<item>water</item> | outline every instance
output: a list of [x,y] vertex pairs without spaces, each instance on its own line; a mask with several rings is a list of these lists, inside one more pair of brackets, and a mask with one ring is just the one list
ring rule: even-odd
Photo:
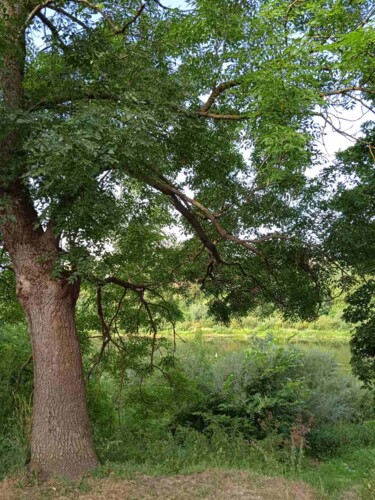
[[[327,341],[323,342],[309,341],[303,341],[297,340],[292,343],[303,350],[308,350],[318,348],[319,350],[326,351],[332,354],[339,364],[340,368],[344,371],[350,371],[350,352],[349,343],[339,342],[341,343]],[[203,337],[202,339],[208,352],[216,357],[231,352],[242,351],[250,347],[251,339],[241,339],[225,335],[220,335],[213,337]]]

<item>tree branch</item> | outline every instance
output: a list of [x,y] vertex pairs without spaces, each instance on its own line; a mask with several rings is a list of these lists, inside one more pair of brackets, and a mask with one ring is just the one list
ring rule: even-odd
[[217,120],[238,121],[242,121],[250,119],[249,118],[249,116],[245,114],[221,114],[198,111],[194,114],[202,117],[209,118]]
[[323,93],[320,94],[320,97],[325,97],[333,95],[338,95],[348,93],[348,92],[359,91],[364,93],[375,94],[375,89],[371,89],[366,87],[356,86],[350,86],[352,87],[348,87],[340,89],[330,91]]
[[46,1],[42,3],[35,6],[30,13],[26,20],[26,24],[25,22],[26,27],[29,25],[34,18],[41,10],[45,8],[49,5],[55,1],[56,0],[46,0]]
[[[218,233],[223,239],[233,241],[243,246],[256,255],[261,255],[261,253],[258,249],[251,245],[246,241],[226,231],[219,223],[211,211],[201,203],[194,199],[189,197],[175,187],[169,184],[166,184],[166,180],[160,181],[149,179],[150,184],[157,189],[172,197],[173,200],[177,197],[183,200],[188,204],[194,206],[204,213],[206,217],[210,220]],[[183,215],[187,218],[183,212],[176,207]],[[206,244],[204,240],[201,241]]]
[[357,29],[364,27],[365,25],[369,23],[372,17],[375,13],[375,8],[371,9],[373,10],[370,10],[365,19],[363,19],[359,25],[358,24]]
[[146,7],[146,4],[141,4],[140,8],[138,10],[134,16],[124,25],[121,29],[117,30],[116,34],[123,34],[130,26],[136,22],[138,18],[139,18]]
[[215,87],[212,91],[208,99],[200,108],[199,112],[202,113],[207,113],[220,95],[224,93],[226,90],[239,86],[243,83],[241,80],[234,80],[232,81],[224,82]]
[[48,28],[51,32],[52,36],[58,41],[63,48],[66,48],[66,46],[59,34],[59,32],[55,25],[53,24],[49,18],[40,12],[39,11],[36,15],[44,25],[48,27]]
[[72,21],[79,25],[84,29],[86,30],[90,30],[90,27],[88,26],[78,18],[69,12],[58,6],[52,5],[50,5],[49,8],[62,15],[69,18]]

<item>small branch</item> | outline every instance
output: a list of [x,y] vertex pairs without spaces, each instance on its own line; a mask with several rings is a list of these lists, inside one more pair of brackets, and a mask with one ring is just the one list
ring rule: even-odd
[[54,5],[50,5],[49,8],[60,14],[65,15],[63,16],[67,17],[72,21],[79,25],[84,29],[86,30],[90,30],[90,27],[88,26],[78,18],[69,12],[60,7]]
[[356,86],[350,86],[352,87],[348,87],[340,89],[330,91],[323,93],[320,94],[320,97],[328,97],[326,96],[345,94],[349,92],[357,91],[365,93],[374,94],[375,94],[375,90],[366,87]]
[[25,22],[26,27],[29,25],[34,18],[41,10],[45,8],[49,5],[54,1],[56,0],[46,0],[46,1],[42,3],[35,6],[30,13],[26,20],[26,24]]
[[152,368],[154,365],[154,356],[156,344],[157,330],[157,326],[151,312],[150,307],[148,303],[144,298],[144,294],[145,293],[141,292],[138,295],[140,300],[142,304],[145,308],[150,321],[151,327],[153,333],[152,344],[150,363]]
[[365,19],[363,19],[359,25],[358,24],[357,29],[359,29],[363,27],[370,22],[370,21],[372,17],[375,13],[375,8],[373,8],[368,14]]
[[118,316],[121,310],[122,304],[126,296],[127,292],[127,288],[125,288],[123,293],[117,305],[116,311],[109,324],[109,328],[110,330],[112,326],[114,323],[116,328],[117,328],[116,323]]
[[31,354],[26,361],[22,366],[18,374],[15,386],[13,393],[16,393],[19,387],[21,379],[22,372],[26,370],[26,369],[32,361],[33,360],[33,356]]
[[170,7],[166,6],[163,4],[158,0],[153,0],[156,4],[164,10],[171,11],[177,11],[183,13],[193,12],[193,9],[180,9],[176,7]]
[[51,32],[52,36],[56,39],[65,50],[66,46],[59,34],[59,32],[55,25],[51,22],[49,18],[40,12],[39,11],[36,15],[44,25],[48,27],[48,28]]
[[116,31],[116,34],[123,34],[130,26],[136,22],[138,18],[139,18],[146,7],[146,4],[141,4],[140,8],[138,10],[134,16],[120,29]]
[[111,18],[112,17],[108,16],[100,5],[94,4],[88,0],[76,0],[77,2],[85,5],[92,10],[100,14],[110,27],[114,34],[121,34],[125,33],[126,29],[135,22],[140,17],[146,6],[146,4],[142,4],[140,8],[130,21],[126,23],[123,27],[119,27]]
[[88,0],[76,0],[77,3],[80,3],[86,6],[90,9],[96,12],[102,16],[102,17],[108,24],[114,32],[118,31],[120,29],[113,21],[104,11],[102,7],[93,3]]
[[246,240],[249,243],[256,244],[261,243],[265,241],[277,239],[282,240],[288,240],[291,238],[286,235],[285,235],[278,233],[272,233],[274,234],[269,234],[256,239]]

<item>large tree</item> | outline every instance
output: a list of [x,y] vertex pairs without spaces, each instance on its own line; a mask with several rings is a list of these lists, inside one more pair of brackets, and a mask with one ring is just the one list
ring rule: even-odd
[[[0,195],[0,223],[4,252],[14,270],[18,298],[27,318],[32,344],[34,368],[34,394],[30,468],[45,477],[53,474],[74,477],[97,465],[87,416],[83,370],[75,320],[75,307],[83,281],[97,287],[98,312],[105,341],[110,341],[110,324],[105,320],[102,304],[103,287],[117,287],[132,294],[155,335],[159,314],[174,322],[175,314],[161,292],[175,281],[188,280],[198,282],[211,296],[211,312],[226,322],[231,313],[242,314],[262,302],[276,305],[288,316],[314,317],[324,291],[325,273],[317,243],[311,233],[313,218],[306,208],[311,191],[305,191],[305,170],[318,161],[316,115],[337,128],[330,112],[334,106],[345,109],[375,91],[372,75],[374,38],[372,2],[363,0],[240,1],[198,0],[190,2],[187,11],[170,10],[157,0],[121,0],[96,3],[85,0],[68,1],[0,0]],[[178,226],[186,234],[184,241],[174,241]],[[243,159],[246,148],[250,159]]]

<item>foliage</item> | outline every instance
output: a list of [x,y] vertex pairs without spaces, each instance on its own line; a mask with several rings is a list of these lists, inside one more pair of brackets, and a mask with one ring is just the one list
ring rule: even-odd
[[340,424],[340,422],[360,422],[364,420],[371,419],[374,412],[374,397],[372,393],[363,389],[360,383],[348,372],[342,372],[333,354],[316,348],[309,348],[303,355],[302,369],[300,375],[304,377],[304,382],[309,391],[306,410],[313,419],[315,427],[327,424]]
[[[271,446],[274,453],[282,452],[278,458],[291,464],[291,435],[295,442],[302,429],[312,429],[306,438],[315,444],[310,448],[306,445],[305,453],[314,453],[325,443],[318,441],[328,428],[351,425],[362,436],[361,426],[368,428],[362,423],[374,417],[374,404],[372,395],[360,387],[353,377],[340,372],[332,356],[316,350],[300,351],[295,347],[276,343],[270,338],[251,342],[247,351],[215,356],[201,340],[190,341],[188,348],[180,345],[175,363],[163,372],[145,372],[139,364],[126,369],[121,383],[117,374],[109,376],[109,364],[101,376],[101,390],[98,381],[92,380],[94,394],[100,394],[105,386],[111,395],[112,403],[104,398],[99,404],[89,399],[91,411],[95,408],[94,433],[101,458],[106,461],[145,463],[159,462],[160,470],[179,471],[184,461],[195,463],[200,452],[202,464],[249,462],[249,444],[256,448]],[[372,444],[361,438],[351,440],[349,431],[345,447],[356,446],[361,442]]]
[[[17,129],[24,163],[17,156],[2,178],[5,185],[20,178],[39,214],[36,223],[44,227],[53,220],[54,235],[63,248],[54,270],[55,277],[83,278],[87,290],[109,274],[129,277],[130,282],[151,284],[164,294],[171,283],[199,282],[210,297],[209,311],[225,323],[232,316],[244,315],[258,306],[271,303],[289,318],[314,318],[321,301],[328,294],[326,269],[312,235],[315,219],[307,214],[312,194],[306,188],[305,170],[319,161],[315,114],[329,115],[330,107],[349,109],[355,101],[342,87],[359,87],[365,96],[372,91],[368,57],[373,43],[373,28],[366,16],[372,3],[366,0],[346,1],[283,2],[272,0],[251,3],[204,0],[192,2],[187,12],[162,8],[159,2],[147,1],[138,16],[131,15],[137,4],[131,0],[93,6],[84,2],[71,2],[63,11],[50,8],[45,15],[34,13],[27,24],[27,57],[24,70],[24,108],[8,110],[6,101],[1,98],[2,135]],[[156,323],[169,318],[159,303]],[[177,244],[167,227],[184,236]],[[212,101],[202,102],[202,95],[215,90]],[[243,156],[244,147],[249,151],[249,162]],[[129,318],[130,329],[134,331],[134,317]]]
[[[267,473],[295,475],[310,478],[312,483],[321,486],[308,462],[310,455],[325,460],[319,467],[331,467],[330,474],[322,472],[319,480],[336,491],[340,486],[342,462],[351,463],[345,456],[362,449],[363,458],[367,452],[365,447],[373,446],[373,430],[374,408],[371,393],[363,390],[353,378],[341,372],[331,355],[314,349],[300,351],[295,347],[268,339],[248,341],[246,351],[217,355],[201,339],[178,345],[175,363],[167,366],[163,374],[157,369],[145,371],[145,366],[149,364],[148,349],[128,346],[128,356],[119,360],[114,356],[108,356],[97,372],[89,378],[88,399],[94,438],[104,469],[131,474],[135,471],[151,474],[170,474],[201,470],[214,467],[249,468]],[[1,451],[0,472],[3,476],[23,465],[27,455],[27,436],[30,414],[31,373],[22,372],[23,384],[18,388],[15,405],[7,406],[8,414],[2,414],[0,443]],[[11,386],[2,385],[0,395],[5,406],[10,404],[2,398],[14,391],[14,380],[30,350],[24,330],[7,327],[2,330],[1,340],[7,355],[2,357],[1,381],[13,381]],[[299,446],[305,426],[309,429],[301,454]],[[336,460],[335,478],[330,477],[334,464],[326,460]],[[87,352],[84,357],[87,363],[92,353]],[[364,460],[362,474],[368,466]],[[335,480],[335,487],[329,485]]]
[[28,453],[30,424],[30,407],[32,388],[32,368],[28,362],[30,358],[30,346],[26,330],[24,325],[11,325],[2,323],[0,334],[0,477],[11,471],[24,465]]
[[323,425],[310,431],[307,437],[308,441],[309,453],[318,458],[336,457],[341,455],[351,449],[356,448],[375,447],[375,442],[374,435],[375,425],[374,421],[355,423],[345,423],[327,424]]
[[[330,183],[337,182],[337,187],[329,201],[328,220],[329,227],[326,225],[326,245],[333,257],[345,270],[341,285],[348,290],[344,315],[345,320],[356,324],[351,344],[352,350],[352,362],[355,373],[365,382],[371,385],[375,379],[375,322],[374,285],[375,225],[374,219],[375,213],[374,200],[375,196],[374,154],[375,132],[374,124],[370,122],[363,126],[363,136],[357,141],[355,145],[338,154],[336,163],[323,174]],[[339,181],[335,181],[339,172],[341,177]]]

